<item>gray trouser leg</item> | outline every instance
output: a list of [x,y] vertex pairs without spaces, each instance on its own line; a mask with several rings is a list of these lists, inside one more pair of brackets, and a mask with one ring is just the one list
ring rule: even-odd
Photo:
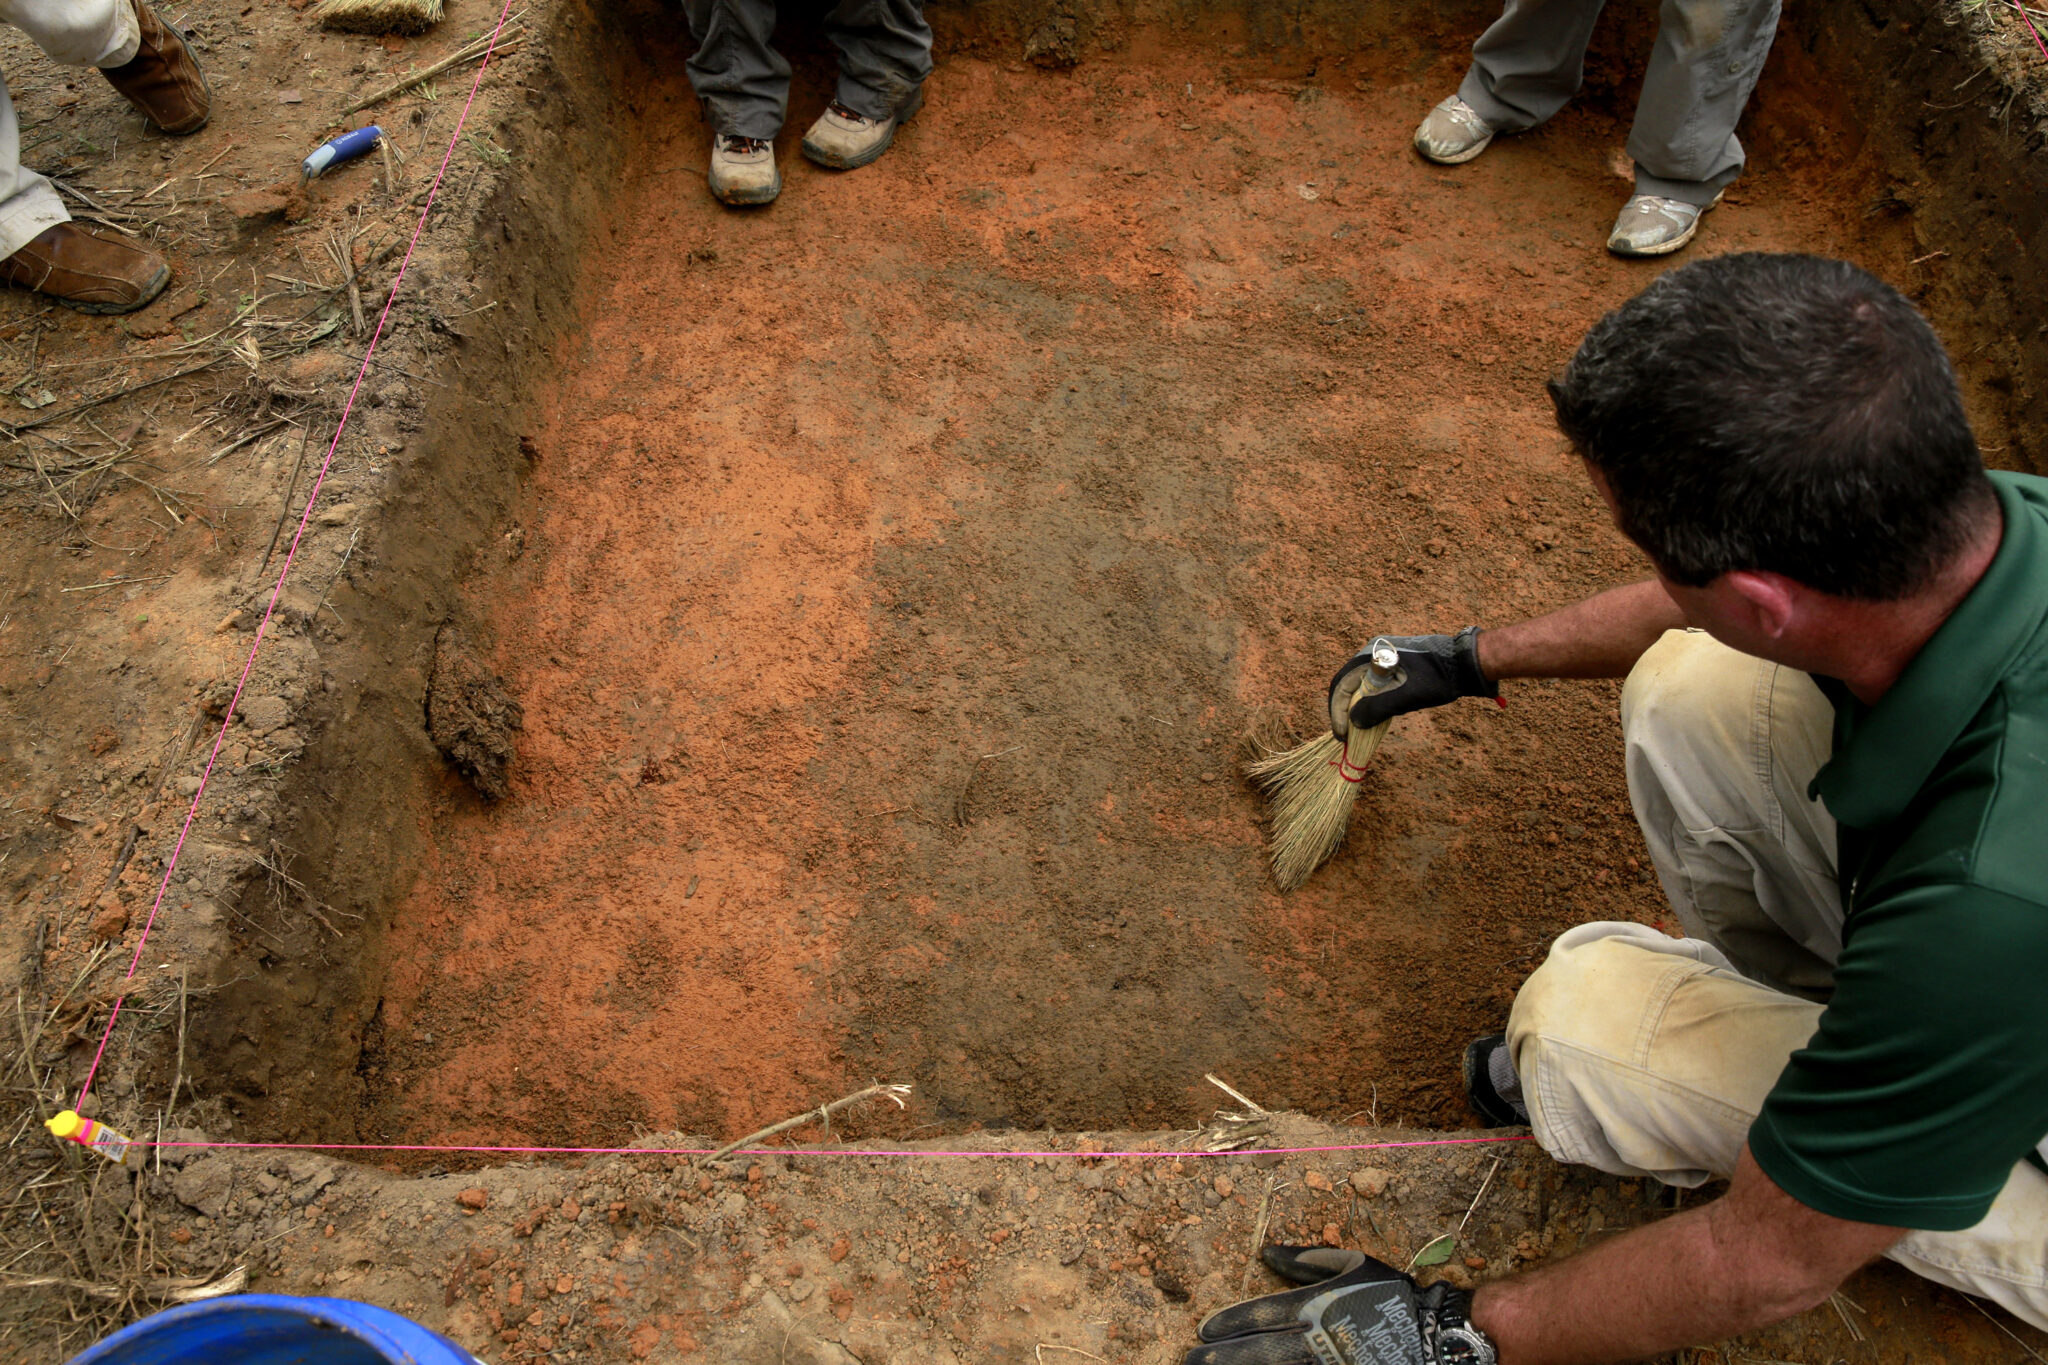
[[1509,0],[1506,11],[1474,44],[1473,63],[1461,85],[1458,95],[1490,125],[1503,133],[1526,130],[1552,117],[1582,85],[1584,54],[1605,0]]
[[1705,205],[1738,176],[1745,160],[1735,128],[1761,73],[1777,29],[1781,0],[1663,0],[1660,24],[1627,150],[1636,163],[1636,192]]
[[684,7],[697,50],[686,63],[687,74],[715,133],[772,140],[781,129],[786,112],[791,66],[770,44],[776,18],[775,0],[685,0]]
[[915,94],[931,72],[932,31],[923,16],[923,0],[840,0],[824,19],[827,35],[841,56],[836,99],[862,116],[883,121],[896,115]]
[[[1660,27],[1646,74],[1628,150],[1637,165],[1636,191],[1705,205],[1739,174],[1744,156],[1734,130],[1761,71],[1776,30],[1780,0],[1662,0]],[[1493,127],[1507,133],[1528,129],[1554,115],[1582,84],[1584,54],[1603,0],[1511,0],[1505,13],[1475,44],[1473,62],[1458,95]]]

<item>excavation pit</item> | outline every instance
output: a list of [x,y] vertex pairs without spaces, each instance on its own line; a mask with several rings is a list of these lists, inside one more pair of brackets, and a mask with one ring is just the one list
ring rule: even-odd
[[[881,1078],[918,1087],[909,1111],[849,1118],[854,1133],[1189,1127],[1215,1106],[1209,1071],[1267,1103],[1341,1121],[1463,1126],[1456,1060],[1466,1038],[1493,1028],[1549,939],[1578,921],[1665,914],[1625,800],[1612,684],[1541,683],[1397,724],[1373,769],[1343,854],[1294,894],[1270,886],[1257,800],[1238,775],[1241,736],[1267,716],[1309,731],[1331,666],[1368,635],[1508,622],[1642,573],[1552,428],[1542,387],[1588,325],[1662,269],[1605,254],[1648,17],[1621,14],[1599,40],[1587,95],[1549,125],[1454,171],[1422,164],[1406,147],[1416,118],[1455,83],[1485,15],[1469,5],[1410,24],[1330,8],[1286,34],[1195,6],[1183,27],[1097,16],[1067,71],[1022,62],[1029,27],[995,6],[951,14],[928,105],[880,163],[843,176],[804,163],[794,143],[829,91],[829,59],[800,39],[781,202],[745,213],[713,204],[673,16],[636,10],[552,35],[580,93],[538,106],[534,147],[595,174],[553,213],[574,250],[545,264],[523,256],[508,201],[503,287],[565,291],[573,317],[524,361],[470,360],[507,415],[475,505],[454,518],[461,588],[430,608],[463,627],[524,715],[505,798],[486,803],[415,741],[359,802],[322,797],[319,848],[368,913],[359,958],[330,975],[267,961],[220,994],[208,1035],[246,1132],[341,1141],[585,1145],[669,1132],[732,1136]],[[1802,250],[1857,259],[1916,293],[1964,361],[1984,443],[2014,452],[2005,407],[2034,356],[1972,305],[1986,276],[1924,260],[1931,232],[1968,212],[1933,171],[1906,187],[1909,130],[1873,126],[1863,81],[1901,38],[1841,15],[1782,38],[1744,129],[1752,166],[1693,251]],[[359,775],[384,761],[341,726],[321,772]],[[418,725],[418,686],[396,686],[382,713]]]

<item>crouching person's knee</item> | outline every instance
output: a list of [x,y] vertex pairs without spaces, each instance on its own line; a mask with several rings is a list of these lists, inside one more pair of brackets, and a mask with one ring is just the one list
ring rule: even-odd
[[[1704,1136],[1700,1124],[1674,1114],[1691,1102],[1659,1076],[1657,1030],[1670,997],[1684,981],[1723,964],[1710,944],[1672,938],[1637,923],[1593,923],[1564,933],[1517,995],[1507,1028],[1508,1044],[1532,1127],[1543,1148],[1556,1159],[1629,1176],[1653,1175],[1672,1184],[1696,1185],[1716,1173],[1723,1151],[1730,1162],[1749,1120],[1736,1113],[1715,1114],[1705,1125],[1715,1136]],[[1729,1149],[1724,1130],[1733,1130],[1735,1147]]]

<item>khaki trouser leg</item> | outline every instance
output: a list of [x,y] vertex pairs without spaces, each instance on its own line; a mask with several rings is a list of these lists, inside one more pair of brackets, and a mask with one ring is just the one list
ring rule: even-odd
[[[50,58],[67,65],[118,66],[134,58],[140,39],[139,23],[129,0],[0,0],[0,21],[21,28]],[[20,164],[18,123],[4,81],[0,76],[0,258],[8,257],[49,227],[67,221],[69,216],[50,181]]]
[[[1804,786],[1828,751],[1828,707],[1808,679],[1740,655],[1699,634],[1673,632],[1644,656],[1623,692],[1630,790],[1665,888],[1692,938],[1675,939],[1638,924],[1593,923],[1566,932],[1517,996],[1507,1035],[1537,1138],[1556,1159],[1688,1187],[1731,1173],[1756,1114],[1791,1053],[1810,1039],[1824,1006],[1753,977],[1822,992],[1814,964],[1830,969],[1839,944],[1840,910],[1832,879],[1816,875],[1834,860],[1833,825],[1804,807]],[[2048,1177],[2019,1164],[1986,1219],[1962,1233],[1910,1233],[1888,1255],[1926,1278],[1993,1299],[2027,1321],[2048,1330]]]

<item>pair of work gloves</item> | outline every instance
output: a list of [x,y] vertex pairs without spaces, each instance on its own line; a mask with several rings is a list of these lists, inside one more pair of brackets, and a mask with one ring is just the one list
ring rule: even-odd
[[1495,1349],[1470,1321],[1472,1294],[1440,1282],[1422,1288],[1411,1277],[1359,1252],[1327,1248],[1268,1245],[1262,1257],[1275,1272],[1302,1287],[1241,1302],[1212,1313],[1197,1329],[1203,1344],[1188,1352],[1182,1365],[1495,1365]]
[[[1463,697],[1499,698],[1498,684],[1486,677],[1479,664],[1476,641],[1480,631],[1469,626],[1453,635],[1377,637],[1350,659],[1333,675],[1328,694],[1329,715],[1333,735],[1342,742],[1352,727],[1369,728],[1406,713],[1445,704]],[[1366,686],[1373,672],[1375,656],[1390,647],[1399,656],[1392,682]]]

